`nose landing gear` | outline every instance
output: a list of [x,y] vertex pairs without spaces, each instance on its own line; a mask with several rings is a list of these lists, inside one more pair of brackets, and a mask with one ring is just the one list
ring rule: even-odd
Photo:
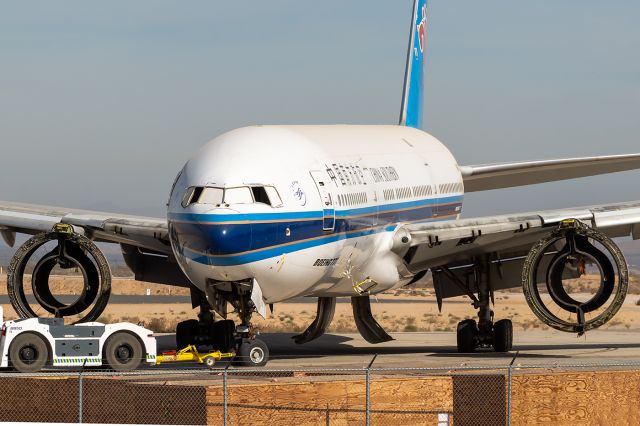
[[[187,320],[178,324],[176,330],[176,342],[179,350],[193,344],[199,350],[219,350],[223,352],[235,352],[236,356],[231,361],[236,365],[252,367],[265,366],[269,358],[269,349],[265,342],[259,339],[250,324],[251,315],[255,309],[250,299],[250,292],[234,291],[224,295],[225,299],[234,306],[241,321],[237,326],[234,321],[225,319],[215,321],[215,315],[211,306],[202,293],[199,299],[200,311],[198,315],[198,320]],[[217,312],[226,318],[226,309]]]

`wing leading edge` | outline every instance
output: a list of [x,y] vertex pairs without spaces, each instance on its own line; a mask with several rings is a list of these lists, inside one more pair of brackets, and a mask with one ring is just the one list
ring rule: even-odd
[[512,163],[464,166],[459,167],[464,180],[465,192],[473,192],[528,185],[597,175],[618,172],[640,169],[640,154],[619,155],[548,160],[517,162]]
[[622,237],[631,236],[635,239],[640,239],[640,201],[626,203],[544,211],[520,214],[466,219],[457,221],[422,224],[410,224],[402,226],[399,232],[410,237],[410,249],[404,256],[410,270],[415,273],[431,268],[451,264],[468,262],[475,257],[493,253],[498,253],[502,259],[524,256],[536,242],[562,221],[568,219],[578,219],[603,232],[610,237]]
[[171,252],[168,233],[168,227],[166,219],[155,218],[62,208],[0,201],[0,231],[6,243],[12,246],[15,241],[15,233],[33,234],[50,231],[55,224],[64,223],[83,229],[85,234],[89,235],[97,241],[120,243],[148,249],[167,254]]

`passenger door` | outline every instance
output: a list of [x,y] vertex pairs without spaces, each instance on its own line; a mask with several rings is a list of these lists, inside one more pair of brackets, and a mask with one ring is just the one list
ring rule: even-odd
[[440,195],[440,186],[439,188],[440,181],[437,173],[429,163],[425,163],[426,171],[424,175],[424,184],[428,184],[430,188],[427,198],[431,199],[430,206],[431,204],[431,219],[437,219],[439,215],[439,211]]
[[323,171],[311,171],[310,173],[317,187],[322,202],[323,214],[323,230],[333,232],[335,229],[335,210],[333,197],[328,185],[329,180]]

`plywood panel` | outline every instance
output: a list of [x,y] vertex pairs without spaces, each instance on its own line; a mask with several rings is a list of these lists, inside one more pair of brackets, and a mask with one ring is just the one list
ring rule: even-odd
[[513,380],[513,388],[512,417],[514,425],[552,424],[557,425],[640,425],[640,371],[602,371],[600,372],[590,372],[531,374],[515,374]]
[[[273,422],[277,424],[316,425],[335,424],[363,424],[365,417],[364,411],[366,403],[366,385],[364,380],[324,381],[316,380],[312,382],[242,385],[230,386],[228,394],[229,414],[230,424],[244,424],[251,419],[260,422]],[[373,424],[434,424],[438,412],[451,412],[453,408],[452,397],[453,387],[450,377],[423,377],[421,378],[372,379],[370,404],[373,411],[371,418]],[[222,417],[223,390],[219,387],[209,387],[207,393],[209,424],[217,424]],[[404,414],[396,413],[401,410],[422,412],[420,413]]]

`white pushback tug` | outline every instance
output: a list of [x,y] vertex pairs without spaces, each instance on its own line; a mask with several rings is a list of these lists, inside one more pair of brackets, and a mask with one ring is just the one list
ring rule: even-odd
[[36,373],[46,366],[102,366],[105,361],[111,369],[118,371],[129,371],[138,368],[144,360],[151,365],[156,365],[157,343],[152,331],[141,326],[125,322],[110,324],[92,322],[65,326],[63,318],[38,318],[20,319],[3,322],[4,316],[0,306],[0,320],[2,324],[0,340],[1,368],[13,367],[20,372]]

